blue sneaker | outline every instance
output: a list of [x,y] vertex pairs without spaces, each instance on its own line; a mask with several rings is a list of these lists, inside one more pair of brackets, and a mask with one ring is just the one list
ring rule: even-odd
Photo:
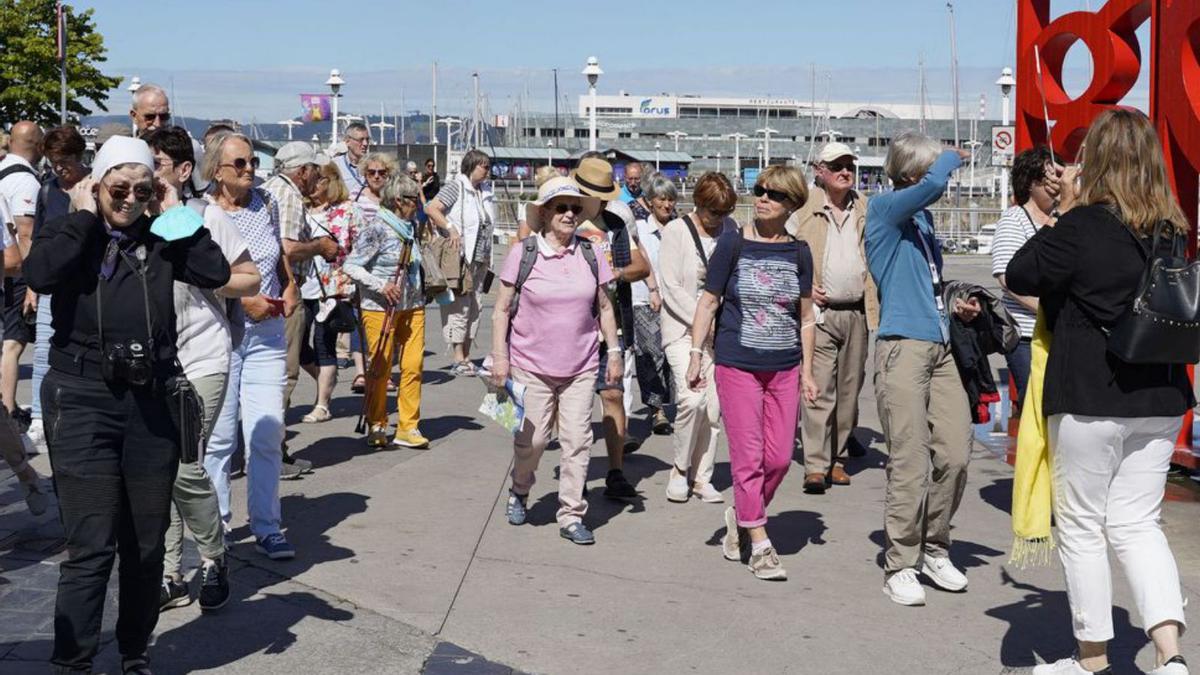
[[590,545],[595,543],[595,539],[593,533],[589,530],[580,522],[575,522],[564,528],[560,528],[560,536],[578,545]]
[[506,515],[509,523],[514,526],[524,524],[526,519],[527,503],[527,495],[520,495],[510,490],[506,508]]
[[274,533],[264,537],[256,539],[256,550],[273,560],[282,560],[295,558],[296,553],[294,547],[288,543],[283,534],[279,533]]

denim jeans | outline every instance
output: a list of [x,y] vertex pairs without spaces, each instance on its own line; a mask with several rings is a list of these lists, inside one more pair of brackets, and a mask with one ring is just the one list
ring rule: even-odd
[[31,406],[31,415],[33,419],[42,419],[42,408],[40,392],[43,379],[49,368],[48,359],[50,338],[53,331],[51,311],[51,295],[43,294],[38,297],[36,333],[33,360]]
[[207,445],[204,464],[216,490],[221,518],[229,532],[232,516],[230,504],[230,461],[237,445],[239,414],[246,446],[248,505],[251,532],[257,538],[280,532],[279,479],[282,461],[282,446],[285,431],[283,398],[286,379],[286,344],[283,319],[274,318],[247,327],[240,345],[233,350],[225,399]]
[[[1028,383],[1031,367],[1031,340],[1022,338],[1014,351],[1005,355],[1007,366],[1016,386],[1018,397],[1018,410],[1024,398]],[[1008,383],[1001,383],[1002,387]]]

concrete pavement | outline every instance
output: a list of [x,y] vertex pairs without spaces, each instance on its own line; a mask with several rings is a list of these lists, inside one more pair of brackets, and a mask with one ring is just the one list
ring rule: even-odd
[[[556,456],[548,451],[531,496],[528,525],[511,528],[504,519],[502,502],[511,460],[511,437],[476,412],[484,390],[478,381],[448,376],[435,308],[430,308],[422,430],[435,442],[428,451],[368,452],[353,430],[360,398],[349,394],[346,370],[332,409],[337,419],[321,425],[299,424],[313,393],[312,381],[302,380],[290,419],[295,455],[314,461],[316,473],[282,485],[284,522],[299,555],[293,562],[272,562],[257,554],[245,526],[245,481],[235,482],[234,600],[218,614],[203,617],[195,605],[163,613],[152,655],[157,672],[288,673],[505,673],[515,670],[540,673],[648,672],[853,673],[870,672],[990,673],[1068,655],[1074,649],[1060,568],[1019,570],[1008,567],[1011,470],[987,443],[975,444],[967,493],[957,517],[952,557],[970,576],[970,591],[956,595],[930,589],[928,607],[895,606],[880,592],[884,453],[871,386],[863,391],[860,439],[871,444],[869,455],[850,464],[854,484],[817,497],[801,493],[802,467],[794,465],[769,511],[769,531],[790,574],[787,583],[758,582],[742,565],[725,561],[719,551],[722,506],[699,503],[671,504],[663,496],[670,460],[669,437],[653,437],[627,460],[626,472],[646,497],[639,506],[620,506],[601,497],[606,461],[601,441],[593,446],[588,520],[598,544],[579,548],[559,538],[554,520]],[[56,560],[62,556],[53,514],[34,520],[25,513],[7,470],[0,485],[0,673],[43,672],[48,653]],[[1189,596],[1200,588],[1200,534],[1195,503],[1171,502],[1164,517]],[[1118,573],[1114,661],[1118,673],[1140,672],[1153,658]],[[948,278],[988,279],[983,258],[951,257]],[[722,443],[714,483],[732,500],[727,455]],[[110,641],[99,663],[111,673],[118,658]],[[1185,635],[1185,653],[1200,659],[1200,639]],[[491,346],[485,323],[477,355]],[[646,432],[644,421],[636,415],[635,432]],[[45,456],[34,464],[47,471]]]

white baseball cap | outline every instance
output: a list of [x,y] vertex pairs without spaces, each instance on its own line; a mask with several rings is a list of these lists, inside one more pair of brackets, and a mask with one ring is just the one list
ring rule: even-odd
[[848,145],[838,142],[829,142],[824,145],[818,154],[816,161],[826,163],[836,161],[837,159],[848,156],[855,160],[859,159],[858,157]]
[[327,164],[331,161],[330,157],[324,153],[316,151],[310,143],[299,141],[292,141],[280,147],[275,156],[276,167],[283,170],[294,169],[309,164],[320,166]]

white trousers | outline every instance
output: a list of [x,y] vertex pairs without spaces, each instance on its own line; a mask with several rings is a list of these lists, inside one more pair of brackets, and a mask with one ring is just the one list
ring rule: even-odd
[[1076,640],[1102,642],[1113,639],[1112,590],[1107,544],[1111,546],[1125,574],[1145,631],[1169,620],[1184,624],[1183,600],[1176,563],[1159,523],[1167,472],[1181,422],[1179,417],[1107,418],[1062,414],[1049,417],[1057,543],[1063,567]]

